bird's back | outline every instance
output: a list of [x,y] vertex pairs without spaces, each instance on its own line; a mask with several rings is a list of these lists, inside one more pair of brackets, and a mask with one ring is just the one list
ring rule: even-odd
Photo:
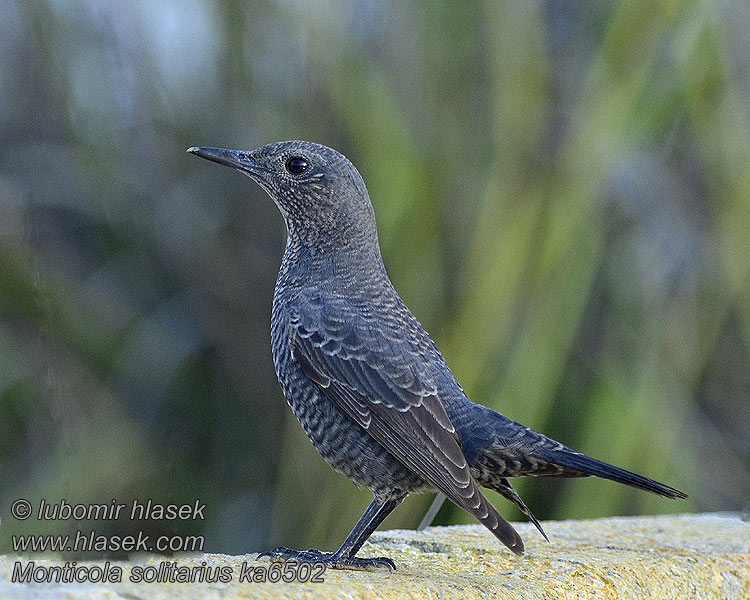
[[329,558],[332,564],[358,564],[353,555],[372,530],[410,492],[436,488],[475,517],[514,552],[523,553],[521,538],[479,491],[478,484],[495,489],[513,502],[542,530],[506,478],[523,475],[601,476],[670,497],[685,497],[681,492],[657,482],[582,455],[487,408],[470,402],[432,340],[395,292],[381,259],[373,208],[360,174],[344,156],[329,148],[308,142],[290,141],[265,146],[250,152],[210,148],[191,148],[191,152],[240,170],[258,182],[271,196],[285,217],[288,239],[274,295],[271,335],[274,365],[286,399],[316,448],[335,469],[375,492],[375,500],[348,539],[338,551],[350,553],[340,561],[336,553]]

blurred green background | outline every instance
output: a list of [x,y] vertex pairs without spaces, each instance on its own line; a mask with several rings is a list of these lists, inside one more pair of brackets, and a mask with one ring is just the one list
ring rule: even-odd
[[[744,1],[481,2],[368,0],[328,2],[6,0],[0,13],[0,421],[0,548],[7,550],[13,533],[71,533],[80,524],[17,522],[8,513],[12,499],[108,503],[112,501],[206,502],[206,521],[90,523],[99,533],[204,533],[207,550],[236,554],[278,545],[336,549],[372,497],[324,464],[285,405],[274,375],[268,341],[272,291],[285,240],[284,222],[265,193],[237,173],[184,154],[191,144],[248,149],[282,139],[307,139],[333,146],[350,157],[364,175],[377,213],[384,260],[397,289],[434,338],[471,398],[593,456],[654,477],[689,493],[688,501],[669,501],[605,481],[543,479],[518,482],[519,491],[540,519],[746,509],[750,487],[750,37],[750,5]],[[385,522],[385,527],[415,527],[432,497],[415,496]],[[437,523],[472,522],[471,517],[446,504]],[[522,515],[491,491],[488,497],[513,521]]]

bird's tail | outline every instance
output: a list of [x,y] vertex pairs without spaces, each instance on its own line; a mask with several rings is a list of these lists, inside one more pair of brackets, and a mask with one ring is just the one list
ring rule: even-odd
[[[472,465],[479,476],[477,480],[481,485],[496,489],[498,477],[541,476],[571,477],[597,476],[657,494],[669,498],[687,498],[686,494],[674,488],[646,477],[587,456],[485,407],[475,405],[475,413],[470,413],[471,421],[480,423],[461,437],[464,450],[471,457]],[[502,494],[504,489],[498,489]]]
[[[566,470],[576,471],[583,475],[593,475],[654,493],[667,498],[687,498],[686,494],[674,488],[646,477],[612,465],[566,448],[562,450],[555,450],[550,452],[545,457],[549,462]],[[569,474],[575,477],[575,472]]]

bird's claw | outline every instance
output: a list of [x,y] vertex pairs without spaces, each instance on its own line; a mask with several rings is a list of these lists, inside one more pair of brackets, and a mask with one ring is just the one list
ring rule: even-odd
[[370,570],[381,567],[386,567],[391,570],[396,570],[396,565],[390,558],[384,557],[362,558],[341,556],[336,553],[325,553],[313,548],[305,551],[292,549],[285,547],[277,547],[269,551],[258,554],[258,558],[269,557],[273,562],[293,560],[308,563],[321,563],[331,568],[340,569]]

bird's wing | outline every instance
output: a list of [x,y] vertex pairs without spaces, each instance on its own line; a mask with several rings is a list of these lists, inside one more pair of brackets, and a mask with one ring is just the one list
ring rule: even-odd
[[520,511],[532,522],[547,542],[549,542],[549,540],[541,525],[533,514],[520,497],[507,478],[502,478],[496,482],[493,488],[517,506]]
[[[370,321],[357,314],[344,302],[331,297],[324,301],[304,302],[304,310],[291,310],[293,356],[308,377],[318,385],[324,395],[364,429],[398,460],[461,507],[473,514],[507,546],[520,555],[523,551],[523,543],[515,531],[483,496],[471,475],[454,428],[438,395],[437,387],[424,366],[429,358],[419,343],[419,326],[410,314],[406,323],[401,320]],[[390,326],[388,334],[378,325]]]

